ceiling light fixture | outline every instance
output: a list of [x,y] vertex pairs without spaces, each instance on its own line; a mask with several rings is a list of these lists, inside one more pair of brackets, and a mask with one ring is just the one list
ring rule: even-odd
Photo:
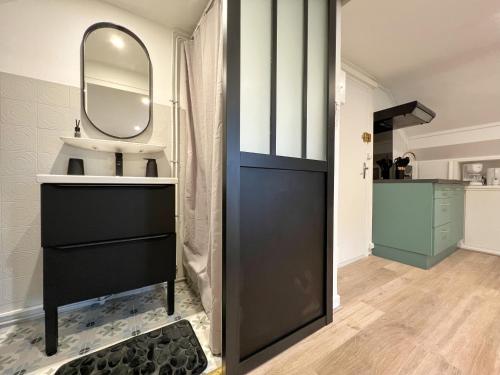
[[148,105],[150,104],[150,99],[146,97],[142,97],[141,100],[143,104],[147,106]]
[[113,35],[110,40],[110,41],[115,47],[119,49],[123,49],[125,47],[125,43],[123,39],[120,37],[116,35]]

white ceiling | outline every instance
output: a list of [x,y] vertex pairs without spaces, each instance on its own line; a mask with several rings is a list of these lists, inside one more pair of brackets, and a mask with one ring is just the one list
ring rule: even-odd
[[352,0],[343,7],[342,20],[342,53],[344,58],[371,74],[383,85],[391,90],[399,103],[417,99],[437,112],[437,118],[428,126],[408,128],[409,135],[477,125],[500,120],[500,0],[467,1],[463,0]]
[[137,15],[160,24],[171,29],[175,29],[189,33],[193,31],[203,12],[208,2],[208,0],[117,0],[100,0]]

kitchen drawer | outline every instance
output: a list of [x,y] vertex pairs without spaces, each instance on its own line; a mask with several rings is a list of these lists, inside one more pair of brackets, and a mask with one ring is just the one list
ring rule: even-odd
[[452,199],[435,199],[434,204],[434,227],[438,227],[451,221],[452,221]]
[[434,196],[435,199],[445,199],[452,198],[456,193],[455,189],[452,187],[448,186],[444,185],[446,186],[437,186],[435,187]]
[[94,244],[85,246],[72,246],[57,248],[44,248],[44,297],[52,296],[57,301],[51,301],[59,306],[79,301],[138,288],[175,279],[176,263],[176,238],[175,233],[155,238],[139,240],[128,240],[115,242]]
[[436,255],[452,246],[454,241],[452,232],[451,223],[446,224],[434,229],[434,255]]
[[42,240],[42,247],[52,247],[66,245],[80,244],[129,238],[144,237],[175,232],[175,185],[137,185],[43,184],[41,190]]

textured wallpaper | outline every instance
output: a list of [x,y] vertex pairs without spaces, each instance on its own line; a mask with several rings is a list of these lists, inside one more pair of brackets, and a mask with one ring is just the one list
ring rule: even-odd
[[[82,119],[82,137],[109,139],[84,120],[84,115],[80,113],[80,88],[73,87],[7,74],[0,72],[0,288],[0,314],[21,308],[36,306],[42,304],[42,253],[40,247],[40,206],[39,187],[36,181],[36,174],[66,174],[68,159],[72,157],[84,158],[86,175],[114,175],[114,154],[83,150],[64,145],[58,137],[74,135],[74,119]],[[124,175],[144,176],[146,163],[143,157],[154,157],[158,159],[159,172],[160,176],[171,176],[171,167],[168,158],[172,149],[171,124],[171,107],[155,104],[153,110],[153,123],[140,137],[129,140],[133,142],[147,142],[167,145],[165,152],[151,155],[124,155]]]

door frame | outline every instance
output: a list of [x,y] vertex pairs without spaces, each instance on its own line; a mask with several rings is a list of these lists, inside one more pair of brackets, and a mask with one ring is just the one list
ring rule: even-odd
[[[223,151],[223,227],[222,252],[223,262],[222,337],[223,373],[229,375],[245,373],[267,361],[324,326],[330,324],[333,318],[333,271],[334,187],[336,92],[336,75],[339,59],[337,55],[338,29],[337,17],[341,4],[341,0],[328,0],[329,13],[328,30],[328,86],[327,131],[327,157],[325,162],[291,158],[282,158],[280,168],[286,169],[288,164],[321,163],[327,172],[326,191],[326,207],[325,292],[325,314],[289,335],[240,362],[239,301],[240,237],[240,167],[253,162],[257,163],[264,156],[240,152],[240,72],[241,0],[223,0],[223,88],[225,95],[225,133]],[[271,131],[271,137],[276,136]]]

